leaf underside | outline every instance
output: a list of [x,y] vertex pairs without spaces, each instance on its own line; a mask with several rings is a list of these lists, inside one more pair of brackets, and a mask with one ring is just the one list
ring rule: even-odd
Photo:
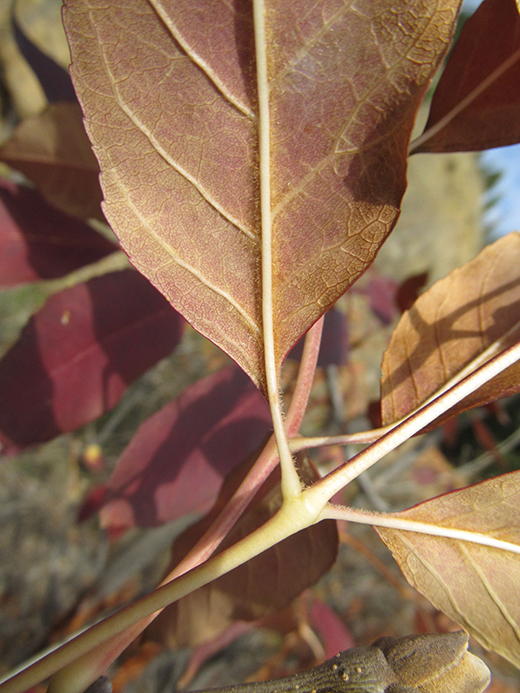
[[[222,348],[265,390],[261,306],[261,229],[259,208],[258,127],[252,9],[247,0],[230,3],[208,0],[194,5],[187,0],[121,0],[107,4],[101,0],[67,0],[64,17],[72,54],[72,77],[85,114],[88,133],[101,167],[105,214],[134,264],[198,330]],[[275,360],[278,367],[297,340],[366,269],[395,223],[405,186],[406,150],[417,107],[451,37],[460,0],[409,0],[396,4],[394,0],[333,0],[324,7],[306,0],[266,3],[266,14],[271,150],[271,215],[273,223],[273,303]]]
[[[520,667],[520,555],[511,551],[448,538],[431,536],[417,533],[378,528],[377,531],[396,559],[409,583],[424,595],[437,607],[464,627],[486,647],[495,651]],[[459,491],[444,495],[397,514],[399,518],[441,527],[470,531],[510,543],[516,551],[520,545],[520,472],[513,472]]]
[[[435,284],[417,300],[410,310],[403,314],[383,358],[381,391],[383,424],[390,424],[410,414],[496,341],[500,341],[499,351],[517,342],[520,337],[520,281],[518,274],[520,259],[520,233],[513,232],[486,247],[476,258]],[[520,364],[514,364],[447,412],[434,425],[459,412],[520,391]]]

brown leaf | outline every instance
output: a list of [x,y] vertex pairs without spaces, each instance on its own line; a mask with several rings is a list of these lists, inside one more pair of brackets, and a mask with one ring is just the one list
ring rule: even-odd
[[[165,609],[148,629],[148,634],[174,648],[199,644],[216,637],[236,620],[252,621],[276,610],[281,610],[305,589],[314,584],[330,568],[336,557],[338,542],[336,522],[326,521],[314,525],[295,534],[243,565],[183,598]],[[278,467],[265,482],[247,511],[219,548],[219,552],[241,539],[266,522],[281,507]],[[170,570],[199,539],[238,486],[255,458],[251,458],[227,478],[215,507],[210,514],[183,534],[174,546]],[[305,483],[311,483],[318,475],[307,459],[300,456],[300,473]]]
[[[172,2],[67,0],[65,22],[72,53],[72,77],[86,116],[87,128],[102,170],[106,215],[133,262],[198,330],[224,349],[263,388],[265,383],[261,309],[261,236],[259,200],[262,185],[258,167],[258,125],[252,8],[248,0],[229,3],[207,0],[202,9],[187,0]],[[354,5],[334,0],[325,8],[309,0],[267,1],[266,6],[271,174],[271,197],[275,358],[278,366],[296,341],[364,271],[395,223],[404,189],[407,145],[418,104],[451,38],[459,0],[409,0],[396,4],[394,0],[361,0]]]
[[47,109],[40,115],[28,118],[19,125],[11,138],[0,149],[0,158],[14,168],[20,171],[32,181],[47,201],[59,209],[80,218],[94,218],[105,221],[100,206],[102,194],[99,184],[99,168],[91,149],[83,127],[81,110],[77,103],[63,103],[50,104]]
[[379,534],[394,556],[409,583],[430,600],[434,605],[460,624],[487,648],[494,650],[518,666],[520,665],[520,583],[520,472],[513,472],[459,491],[441,496],[394,515],[399,520],[418,522],[437,528],[468,531],[473,535],[507,542],[509,549],[488,546],[463,540],[377,527]]
[[[514,144],[520,142],[520,16],[515,0],[485,0],[467,21],[451,54],[433,97],[423,142],[413,149],[414,152],[443,152],[480,150]],[[432,127],[431,136],[425,136]]]
[[[403,314],[383,358],[382,399],[382,417],[385,425],[398,420],[412,412],[476,357],[483,353],[495,340],[502,339],[501,350],[518,341],[520,325],[520,233],[513,232],[487,247],[473,260],[435,284],[417,300],[412,308]],[[461,402],[432,425],[437,425],[443,420],[461,411],[520,391],[520,365],[514,365]]]

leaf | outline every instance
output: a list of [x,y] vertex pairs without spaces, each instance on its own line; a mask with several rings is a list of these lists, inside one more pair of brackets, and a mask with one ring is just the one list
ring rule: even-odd
[[429,527],[470,532],[473,536],[505,542],[509,548],[499,548],[448,537],[432,536],[411,531],[401,531],[378,527],[377,531],[394,556],[409,583],[430,600],[433,604],[460,624],[487,648],[499,653],[519,667],[520,660],[520,472],[513,472],[467,488],[444,495],[393,515],[400,520],[423,523]]
[[[348,332],[347,318],[345,314],[333,307],[325,314],[323,330],[317,364],[320,367],[326,368],[331,365],[343,365],[348,362],[350,347]],[[288,358],[299,361],[302,357],[304,345],[304,337],[292,348],[288,355]]]
[[367,289],[367,293],[370,303],[371,308],[384,325],[390,325],[396,317],[398,313],[396,302],[397,283],[391,277],[381,276],[374,276],[370,281]]
[[417,299],[421,291],[428,282],[429,274],[427,271],[419,274],[413,275],[404,280],[398,287],[395,297],[395,302],[398,310],[402,313],[411,308]]
[[51,279],[62,277],[79,268],[94,262],[117,250],[117,246],[106,239],[85,223],[50,207],[35,190],[0,179],[0,286],[6,287],[42,279]]
[[460,0],[406,0],[395,10],[395,0],[361,0],[354,5],[335,0],[324,7],[309,0],[265,3],[269,116],[258,117],[255,71],[252,7],[248,0],[229,3],[207,0],[202,7],[186,1],[122,1],[108,4],[99,0],[67,0],[64,19],[72,54],[72,78],[86,117],[87,130],[101,166],[106,215],[136,267],[148,277],[196,329],[218,344],[265,390],[261,278],[262,255],[259,198],[268,180],[259,174],[258,127],[269,129],[272,238],[274,353],[277,368],[296,341],[364,271],[394,225],[404,190],[408,140],[419,102],[450,40]]
[[472,16],[466,21],[433,96],[429,117],[423,135],[418,140],[413,152],[444,152],[480,150],[514,144],[520,142],[520,15],[515,0],[484,0]]
[[354,646],[355,642],[351,632],[343,621],[329,605],[312,593],[312,603],[309,615],[309,623],[320,638],[323,647],[325,659],[329,658],[341,651]]
[[[382,368],[383,376],[381,387],[383,425],[390,424],[411,413],[497,340],[501,340],[499,351],[518,341],[520,324],[520,280],[518,269],[520,262],[520,233],[513,232],[487,247],[473,260],[436,283],[417,300],[411,309],[403,314],[392,336],[389,346],[384,355]],[[437,425],[446,418],[468,409],[520,391],[520,365],[515,364],[458,404],[432,425]]]
[[167,356],[180,340],[183,323],[181,318],[147,280],[132,269],[105,275],[57,293],[50,297],[45,306],[32,317],[17,341],[0,362],[0,440],[4,447],[3,452],[13,453],[24,447],[45,441],[93,420],[116,405],[129,384],[159,360]]
[[224,477],[258,447],[270,431],[271,422],[267,403],[247,376],[233,365],[200,380],[185,389],[179,396],[142,424],[121,457],[108,484],[105,506],[101,509],[101,523],[104,528],[125,529],[135,526],[150,527],[171,521],[188,513],[207,512],[214,503]]
[[[164,642],[171,648],[200,644],[216,637],[236,620],[253,621],[274,611],[280,611],[305,589],[316,583],[321,576],[329,570],[336,557],[338,544],[336,521],[323,521],[293,535],[244,564],[207,585],[191,593],[165,609],[147,630],[148,635]],[[276,468],[259,491],[245,513],[219,547],[218,553],[247,535],[267,521],[280,508],[279,468]],[[216,504],[211,513],[181,535],[174,545],[170,569],[180,560],[201,536],[227,502],[255,460],[254,455],[227,477]],[[304,483],[311,484],[319,475],[306,457],[299,455],[299,471]]]
[[78,103],[57,103],[51,105],[40,115],[25,119],[16,129],[13,135],[0,149],[0,158],[12,167],[20,171],[32,181],[47,201],[62,211],[81,218],[94,218],[105,221],[100,206],[102,194],[99,184],[99,169],[84,130],[81,111]]

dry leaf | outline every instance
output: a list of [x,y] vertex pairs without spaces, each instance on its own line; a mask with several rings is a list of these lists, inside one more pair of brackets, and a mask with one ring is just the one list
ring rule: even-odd
[[[382,416],[384,424],[392,423],[411,413],[475,358],[481,354],[496,340],[502,339],[501,350],[517,341],[520,333],[520,233],[514,232],[487,247],[473,260],[435,284],[417,300],[411,309],[404,313],[394,332],[383,359],[382,400]],[[447,412],[444,418],[464,410],[520,391],[520,365],[515,364]]]
[[423,523],[431,527],[471,532],[475,539],[480,536],[506,542],[504,549],[456,539],[377,527],[379,534],[394,556],[409,583],[430,600],[434,605],[460,624],[487,648],[495,651],[520,667],[520,472],[513,472],[459,491],[444,495],[394,515],[397,519]]
[[62,103],[50,104],[42,114],[24,120],[15,131],[13,135],[0,149],[0,158],[14,168],[20,171],[31,180],[48,202],[63,211],[80,218],[95,218],[105,221],[100,206],[102,194],[99,184],[99,169],[83,127],[81,110],[77,103]]

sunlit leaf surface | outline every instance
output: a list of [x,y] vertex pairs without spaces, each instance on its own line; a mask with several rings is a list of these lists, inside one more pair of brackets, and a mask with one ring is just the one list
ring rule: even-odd
[[[409,414],[436,392],[474,359],[482,355],[484,363],[492,354],[485,356],[486,350],[497,341],[498,353],[520,339],[520,233],[514,232],[487,247],[473,260],[435,284],[415,302],[411,309],[404,313],[394,333],[383,359],[382,400],[383,424],[389,424]],[[460,411],[518,392],[520,388],[520,366],[515,364],[451,409],[445,416],[451,416]]]
[[178,343],[182,335],[184,321],[146,280],[133,269],[104,275],[52,295],[42,309],[35,314],[24,328],[18,340],[0,361],[0,399],[10,404],[0,409],[0,439],[4,452],[15,452],[27,446],[43,442],[95,419],[116,405],[130,383],[158,361],[168,355]]
[[[72,53],[72,75],[102,172],[106,215],[134,263],[197,329],[230,354],[262,388],[265,384],[260,273],[262,261],[259,204],[261,181],[258,166],[258,125],[252,9],[248,0],[232,3],[147,0],[67,0],[65,22]],[[273,272],[274,348],[277,366],[298,339],[365,269],[395,222],[404,189],[407,145],[417,106],[449,42],[460,1],[331,0],[326,6],[305,0],[269,2],[265,6],[268,67]]]
[[397,514],[399,518],[449,529],[462,530],[505,542],[505,548],[498,548],[465,541],[410,532],[378,528],[378,532],[391,551],[408,581],[437,607],[460,624],[480,641],[484,646],[501,654],[516,665],[520,666],[520,472],[513,472],[459,491],[444,495]]
[[413,151],[422,152],[439,152],[480,150],[514,144],[520,142],[520,14],[515,0],[484,0],[464,26],[433,96],[429,117],[425,129],[425,140]]

